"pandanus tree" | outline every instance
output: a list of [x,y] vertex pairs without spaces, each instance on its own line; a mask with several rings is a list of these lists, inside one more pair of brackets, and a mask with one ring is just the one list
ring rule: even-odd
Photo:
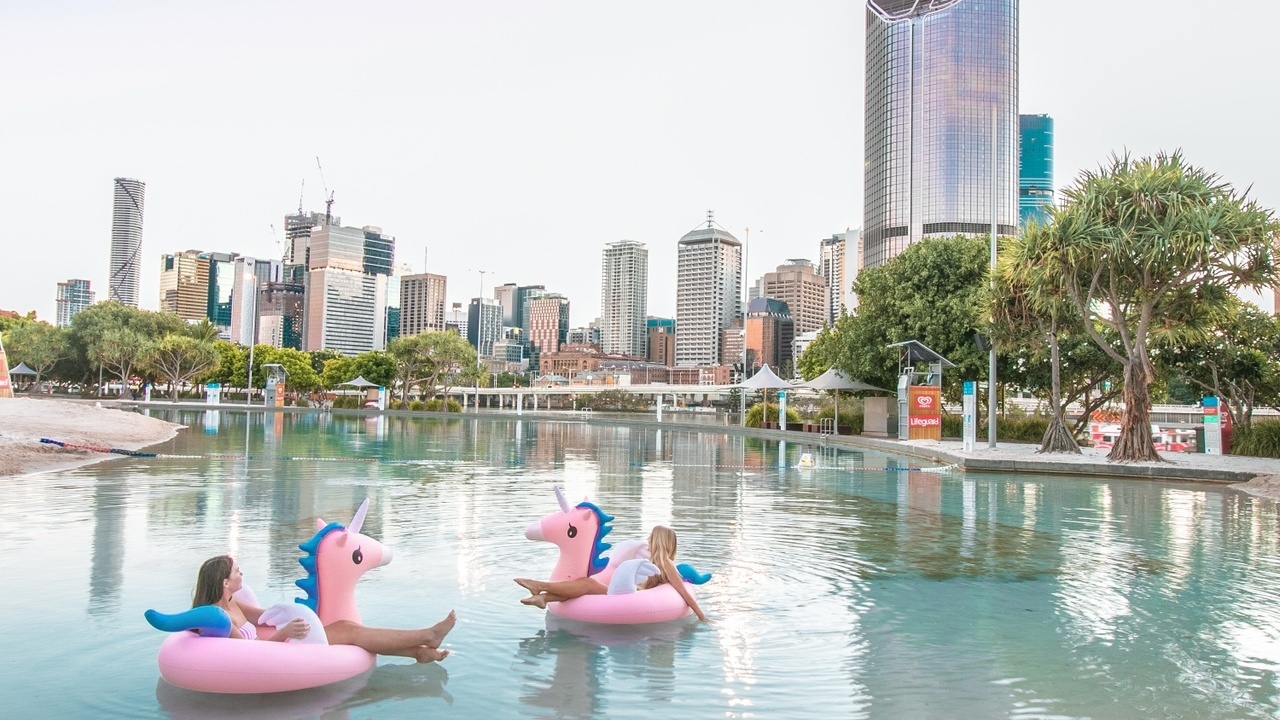
[[1120,432],[1107,458],[1114,462],[1159,461],[1150,430],[1151,386],[1156,377],[1151,350],[1162,344],[1171,345],[1201,338],[1228,306],[1233,288],[1269,286],[1276,283],[1275,242],[1280,227],[1269,209],[1263,208],[1214,174],[1187,163],[1180,152],[1137,159],[1117,155],[1096,172],[1085,172],[1065,191],[1065,206],[1054,215],[1055,230],[1027,261],[1044,265],[1041,275],[1065,284],[1066,296],[1080,316],[1080,326],[1102,350],[1123,367],[1123,409]]

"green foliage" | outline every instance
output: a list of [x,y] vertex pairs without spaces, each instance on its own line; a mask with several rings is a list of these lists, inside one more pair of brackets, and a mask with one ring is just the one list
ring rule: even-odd
[[213,343],[213,348],[218,355],[218,364],[197,381],[206,383],[218,381],[224,388],[243,387],[247,379],[247,354],[245,349],[238,345],[225,341],[220,340]]
[[202,375],[216,367],[220,359],[220,355],[211,342],[203,341],[187,335],[171,334],[149,344],[147,352],[141,361],[145,366],[158,373],[166,380],[169,387],[171,399],[175,402],[179,399],[179,392],[182,384]]
[[24,363],[37,373],[33,381],[40,384],[45,374],[51,371],[58,362],[68,357],[72,351],[69,332],[40,321],[24,321],[14,326],[4,337],[6,352],[10,359],[10,365]]
[[[757,403],[748,409],[745,419],[745,426],[759,428],[763,422],[777,423],[779,412],[778,406],[772,403]],[[792,408],[788,407],[786,413],[788,427],[799,429],[801,423],[799,415]]]
[[578,409],[589,409],[597,411],[640,412],[647,411],[649,400],[641,395],[620,390],[605,390],[598,393],[580,396],[577,402]]
[[797,363],[802,375],[810,380],[832,366],[844,371],[849,377],[884,387],[896,387],[897,352],[886,345],[907,340],[917,340],[958,365],[944,375],[944,382],[957,393],[961,379],[985,376],[988,359],[976,349],[972,336],[984,314],[982,288],[987,281],[988,249],[987,240],[965,237],[939,238],[915,243],[881,267],[862,270],[855,286],[861,301],[856,315],[842,316],[833,328],[821,332]]
[[1274,458],[1280,458],[1280,420],[1262,420],[1249,425],[1238,425],[1234,427],[1232,442],[1231,454],[1235,455]]
[[[307,353],[291,348],[272,348],[260,353],[266,356],[264,363],[280,364],[288,375],[287,385],[290,389],[300,392],[309,392],[321,386],[321,377],[313,368],[310,357]],[[257,353],[262,346],[255,350],[255,362]]]
[[445,406],[444,408],[446,412],[457,413],[462,413],[462,405],[458,400],[451,398],[447,398],[445,401]]
[[424,396],[433,396],[439,393],[447,393],[455,379],[465,372],[472,371],[477,361],[475,350],[461,336],[451,332],[430,332],[398,338],[388,344],[387,354],[394,360],[395,374],[400,383],[402,395],[406,398],[413,387],[417,387]]
[[[839,428],[849,428],[850,433],[855,435],[862,434],[864,427],[864,413],[850,403],[849,407],[841,407],[838,419]],[[835,418],[835,408],[833,405],[822,408],[817,414],[814,422],[829,418]]]
[[326,389],[334,389],[342,383],[352,380],[357,376],[354,370],[354,359],[343,356],[324,360],[321,376],[321,384]]
[[313,370],[318,374],[322,374],[326,366],[326,361],[333,359],[344,359],[345,357],[342,353],[336,350],[327,349],[311,351],[307,353],[310,359]]
[[[1005,416],[998,417],[997,424],[998,441],[1041,443],[1049,424],[1049,418],[1042,416],[1028,416],[1022,417]],[[961,438],[963,431],[963,419],[961,415],[942,415],[942,436],[946,438]],[[979,423],[976,429],[976,437],[985,442],[988,436],[986,421]]]
[[408,409],[411,411],[424,411],[424,402],[417,400],[413,400],[408,405]]
[[355,374],[345,380],[351,380],[358,376],[383,387],[391,388],[395,378],[395,361],[384,351],[366,351],[353,358],[351,369]]

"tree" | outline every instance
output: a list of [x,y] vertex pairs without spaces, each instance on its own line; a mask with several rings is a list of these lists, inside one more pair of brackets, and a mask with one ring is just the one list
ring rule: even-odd
[[309,392],[320,386],[321,382],[320,375],[312,368],[310,356],[305,352],[291,348],[273,348],[266,353],[266,363],[280,364],[288,375],[287,382],[288,387],[299,392]]
[[198,380],[205,382],[219,382],[224,388],[241,387],[247,381],[247,354],[244,348],[231,342],[219,340],[213,343],[213,348],[219,357],[217,365]]
[[177,403],[181,384],[193,380],[218,366],[221,355],[211,342],[205,342],[189,336],[176,334],[167,336],[152,344],[142,362],[164,377],[168,382],[171,400]]
[[1251,425],[1253,410],[1257,404],[1271,405],[1280,404],[1280,320],[1263,312],[1251,305],[1233,297],[1228,300],[1228,309],[1221,322],[1204,336],[1192,342],[1154,351],[1157,367],[1175,374],[1194,387],[1223,398],[1235,424],[1247,427]]
[[96,339],[92,346],[92,358],[97,365],[112,371],[114,375],[120,379],[122,389],[130,384],[135,367],[146,360],[154,342],[142,333],[129,328],[120,327],[109,329]]
[[218,326],[214,325],[208,318],[203,318],[199,322],[187,324],[182,330],[183,334],[202,342],[210,344],[218,340],[219,330]]
[[354,371],[354,359],[339,355],[340,357],[325,359],[321,375],[321,385],[327,389],[332,389],[343,383],[354,379],[357,375]]
[[447,382],[441,390],[441,379],[448,379],[460,370],[475,365],[476,357],[474,348],[457,334],[449,332],[430,332],[422,334],[398,338],[389,343],[387,353],[396,362],[396,377],[401,383],[403,401],[407,401],[411,386],[419,386],[424,395],[433,396],[439,392],[446,394],[450,388]]
[[809,379],[834,366],[854,378],[885,387],[896,387],[897,355],[887,344],[916,339],[956,364],[957,368],[945,377],[955,396],[960,379],[986,376],[988,359],[974,345],[974,333],[980,318],[987,316],[983,292],[988,276],[988,253],[986,240],[959,236],[949,238],[929,239],[914,244],[882,266],[863,270],[854,286],[861,300],[856,314],[842,316],[833,327],[821,332],[797,363],[803,376]]
[[327,361],[333,359],[341,359],[346,357],[340,351],[328,349],[308,351],[311,364],[314,371],[319,374],[323,373]]
[[1067,295],[1081,317],[1080,325],[1099,347],[1123,367],[1123,410],[1120,432],[1108,458],[1120,462],[1162,460],[1154,448],[1150,426],[1150,387],[1156,378],[1151,349],[1200,337],[1228,304],[1231,290],[1240,286],[1256,287],[1275,284],[1277,277],[1273,255],[1278,225],[1272,214],[1211,173],[1186,163],[1180,152],[1135,160],[1126,155],[1112,157],[1110,165],[1084,174],[1065,191],[1066,205],[1054,215],[1055,232],[1030,261],[1046,265],[1043,275],[1057,274],[1066,282]]
[[[113,300],[93,305],[76,314],[72,321],[70,340],[73,355],[81,368],[95,367],[111,369],[118,374],[123,371],[126,375],[121,381],[126,384],[136,362],[141,358],[150,342],[183,330],[185,324],[177,315],[140,310]],[[131,341],[139,343],[132,348],[126,344]]]
[[67,330],[55,327],[43,322],[30,321],[19,324],[6,334],[9,343],[6,349],[15,362],[25,363],[36,372],[34,381],[38,386],[44,375],[48,372],[60,361],[71,355],[70,334]]

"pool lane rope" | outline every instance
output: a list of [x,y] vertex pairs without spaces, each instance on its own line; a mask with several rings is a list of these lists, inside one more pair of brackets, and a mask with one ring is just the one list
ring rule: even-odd
[[100,446],[78,444],[46,438],[40,438],[40,442],[44,444],[49,444],[64,448],[90,451],[109,454],[118,454],[133,457],[158,457],[157,453],[151,453],[118,448],[111,448]]

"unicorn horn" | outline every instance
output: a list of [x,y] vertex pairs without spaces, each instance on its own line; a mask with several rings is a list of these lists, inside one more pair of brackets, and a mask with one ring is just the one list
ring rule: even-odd
[[558,502],[564,514],[569,514],[571,510],[570,506],[559,486],[555,486],[554,491]]
[[359,533],[361,529],[367,513],[369,502],[367,497],[359,507],[347,529],[352,533]]

